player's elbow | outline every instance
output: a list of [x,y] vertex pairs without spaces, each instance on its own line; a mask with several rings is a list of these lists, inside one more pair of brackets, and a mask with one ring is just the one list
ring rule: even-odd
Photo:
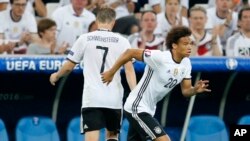
[[143,53],[144,50],[140,49],[127,49],[125,53],[126,54],[128,59],[131,60],[133,59],[131,58],[135,58],[137,60],[142,61],[143,57],[142,59]]

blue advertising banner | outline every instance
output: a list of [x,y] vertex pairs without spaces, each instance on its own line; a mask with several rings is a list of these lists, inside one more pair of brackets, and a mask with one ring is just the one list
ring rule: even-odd
[[[35,73],[51,73],[57,70],[61,67],[64,62],[66,58],[65,56],[1,56],[0,59],[0,72],[14,72]],[[194,57],[190,59],[192,64],[193,69],[191,69],[195,72],[203,71],[204,72],[225,72],[229,71],[248,72],[250,71],[250,58],[236,58],[216,57],[204,58],[198,57]],[[135,62],[134,64],[136,71],[138,71],[143,72],[145,65],[143,62]],[[79,64],[74,70],[73,72],[76,73],[82,73],[83,65]]]

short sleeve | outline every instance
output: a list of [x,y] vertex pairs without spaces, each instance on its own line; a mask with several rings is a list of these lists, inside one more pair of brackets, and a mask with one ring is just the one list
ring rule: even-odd
[[80,63],[83,58],[85,47],[86,49],[86,44],[83,43],[86,43],[86,36],[80,36],[73,45],[73,46],[69,52],[67,56],[67,60],[68,59],[76,63]]
[[158,67],[163,61],[162,52],[158,50],[150,50],[146,49],[145,51],[144,49],[143,56],[143,61],[152,68],[155,69],[160,68]]
[[186,60],[185,59],[185,64],[184,64],[186,69],[186,73],[185,74],[184,79],[191,79],[191,72],[192,68],[190,59],[189,58],[185,58]]

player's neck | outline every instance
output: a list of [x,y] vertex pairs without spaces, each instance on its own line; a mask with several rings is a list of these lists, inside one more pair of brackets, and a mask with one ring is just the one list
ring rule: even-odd
[[112,26],[109,24],[99,24],[98,26],[98,30],[104,30],[111,31],[112,30]]
[[184,56],[179,56],[175,51],[171,50],[172,58],[176,63],[180,63],[182,61],[183,57]]

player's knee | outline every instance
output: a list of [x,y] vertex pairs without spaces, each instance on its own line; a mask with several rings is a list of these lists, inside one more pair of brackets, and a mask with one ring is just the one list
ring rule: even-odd
[[107,139],[107,141],[118,141],[118,139]]

